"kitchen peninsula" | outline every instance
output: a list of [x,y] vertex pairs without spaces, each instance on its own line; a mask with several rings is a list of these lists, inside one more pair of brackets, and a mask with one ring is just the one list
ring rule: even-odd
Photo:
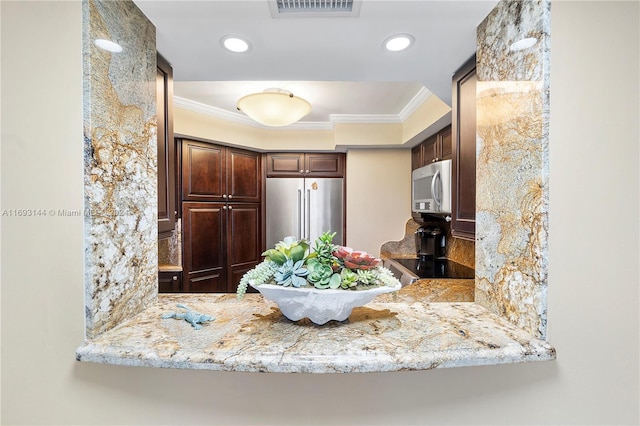
[[[478,127],[484,139],[478,158],[484,181],[478,183],[474,302],[434,302],[427,297],[411,295],[412,289],[420,289],[421,282],[399,291],[395,298],[378,299],[354,311],[349,320],[320,326],[286,320],[275,306],[258,295],[246,295],[245,301],[237,301],[234,295],[206,294],[157,295],[157,229],[152,225],[156,216],[156,180],[154,155],[148,155],[149,168],[134,168],[139,174],[118,173],[128,179],[113,182],[108,174],[96,172],[113,166],[105,160],[109,149],[129,149],[129,145],[112,146],[107,138],[89,139],[104,134],[88,130],[119,127],[106,112],[124,110],[126,105],[105,95],[129,75],[116,79],[88,79],[87,113],[87,149],[85,189],[89,206],[120,202],[119,198],[105,200],[103,194],[128,194],[130,220],[93,217],[85,223],[86,263],[85,291],[86,339],[76,352],[77,360],[121,365],[239,371],[292,372],[360,372],[412,370],[550,360],[555,359],[555,349],[546,342],[547,230],[548,185],[540,176],[547,177],[548,127],[542,106],[548,105],[548,56],[548,43],[539,43],[537,56],[526,51],[527,64],[540,62],[544,67],[531,67],[539,84],[530,88],[522,102],[519,126],[504,127],[498,122]],[[350,151],[347,170],[353,187],[348,202],[359,211],[375,211],[379,215],[354,216],[349,232],[359,238],[357,247],[373,253],[386,238],[387,227],[402,210],[388,201],[385,207],[359,184],[366,175],[367,188],[398,190],[402,185],[390,185],[399,175],[386,167],[371,168],[371,159],[402,157],[395,150],[381,151],[363,148]],[[478,29],[478,77],[493,80],[503,79],[498,68],[514,69],[493,36],[504,22],[519,22],[545,36],[549,10],[546,4],[532,4],[541,10],[525,14],[507,7],[497,7]],[[188,322],[161,316],[175,311],[178,303],[215,318],[195,331]],[[153,128],[154,102],[146,102],[139,109],[145,113],[138,121],[141,148],[120,159],[134,158],[148,143],[146,129]],[[105,76],[108,62],[93,52],[90,76]],[[147,67],[139,78],[147,88],[155,78],[155,69]],[[347,139],[332,138],[332,144],[355,144],[352,132],[338,133]],[[205,136],[214,126],[201,126],[201,117],[191,125]],[[520,155],[507,158],[501,152],[506,139],[510,150]],[[151,39],[134,52],[145,50],[156,53]],[[101,8],[120,8],[129,4],[104,2]],[[122,247],[131,258],[117,256],[113,247]],[[499,171],[492,170],[493,158],[501,158]],[[529,22],[525,17],[542,15],[546,19]],[[143,26],[134,22],[130,30],[140,32]],[[523,164],[532,175],[522,176]],[[376,218],[386,226],[376,227]],[[117,165],[126,172],[128,164]],[[493,58],[485,64],[481,58]],[[103,16],[113,16],[110,9]]]
[[[132,366],[259,372],[335,373],[400,371],[550,360],[555,358],[555,350],[548,344],[474,303],[430,303],[424,300],[416,301],[416,292],[424,291],[419,281],[384,299],[380,297],[363,307],[355,308],[348,320],[341,322],[332,321],[320,327],[307,320],[294,322],[285,318],[274,303],[266,301],[259,294],[247,294],[241,302],[232,294],[160,295],[156,304],[138,315],[95,338],[84,343],[76,352],[76,358],[80,361]],[[163,314],[175,311],[178,302],[216,319],[196,330],[186,321],[160,318]]]

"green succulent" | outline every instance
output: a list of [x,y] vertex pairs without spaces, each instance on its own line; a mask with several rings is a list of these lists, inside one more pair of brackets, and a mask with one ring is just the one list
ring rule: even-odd
[[313,284],[315,288],[323,289],[330,288],[335,289],[341,286],[341,277],[339,273],[334,273],[331,266],[322,263],[316,258],[307,260],[307,267],[309,274],[307,277],[308,281]]
[[372,285],[377,284],[377,274],[373,271],[375,270],[359,270],[361,269],[357,270],[358,281],[363,284],[366,285]]
[[341,287],[344,289],[348,289],[357,286],[358,280],[358,275],[350,269],[345,268],[340,272],[341,278]]
[[276,270],[278,265],[267,259],[254,268],[244,274],[239,283],[236,291],[238,300],[241,300],[244,296],[251,280],[255,285],[263,284],[271,280]]
[[271,261],[279,265],[283,265],[290,258],[294,263],[304,259],[306,252],[310,246],[306,240],[296,240],[294,236],[289,236],[275,245],[275,248],[270,249],[262,253],[262,256],[264,256]]
[[295,262],[291,259],[287,259],[285,263],[279,266],[276,270],[273,277],[275,281],[278,285],[299,287],[306,284],[306,280],[304,277],[308,275],[309,271],[303,267],[304,263],[304,260],[299,260]]
[[337,233],[335,232],[331,233],[330,231],[325,231],[321,236],[316,239],[315,243],[314,254],[317,259],[321,264],[331,266],[337,265],[337,260],[333,253],[337,246],[333,244],[333,239]]

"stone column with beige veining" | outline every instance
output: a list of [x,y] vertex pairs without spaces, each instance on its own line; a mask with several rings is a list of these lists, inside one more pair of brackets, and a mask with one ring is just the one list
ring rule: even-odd
[[[157,185],[155,84],[156,68],[155,28],[132,1],[100,1],[88,0],[83,2],[83,84],[85,187],[85,299],[86,337],[92,338],[112,328],[119,323],[134,316],[155,303],[157,296]],[[122,52],[112,52],[96,47],[95,39],[105,39],[118,43],[122,48]]]
[[548,179],[550,43],[550,3],[546,1],[501,1],[481,24],[477,32],[477,165],[476,248],[476,302],[536,336],[546,338],[547,298]]

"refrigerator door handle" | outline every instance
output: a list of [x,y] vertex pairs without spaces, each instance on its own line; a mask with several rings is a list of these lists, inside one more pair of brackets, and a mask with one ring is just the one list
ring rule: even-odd
[[310,238],[310,217],[311,199],[310,201],[311,195],[311,190],[307,188],[306,195],[306,208],[305,215],[306,233],[305,237],[308,241]]
[[302,194],[302,190],[298,188],[297,193],[298,197],[297,210],[298,216],[297,220],[298,224],[298,230],[297,239],[299,240],[303,238],[302,234],[303,230],[302,211],[303,207]]

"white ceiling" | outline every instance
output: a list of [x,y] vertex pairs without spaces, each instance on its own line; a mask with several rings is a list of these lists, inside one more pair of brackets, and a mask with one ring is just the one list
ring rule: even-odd
[[[202,104],[230,115],[244,116],[236,108],[236,100],[247,94],[274,87],[286,89],[312,103],[312,112],[301,120],[304,124],[329,123],[332,116],[361,121],[392,121],[400,119],[413,102],[422,101],[432,93],[447,103],[451,103],[451,75],[475,50],[475,29],[498,1],[401,1],[363,0],[357,17],[301,17],[273,18],[268,0],[199,1],[135,0],[136,4],[157,28],[157,49],[174,67],[174,96]],[[386,52],[381,43],[389,36],[397,33],[411,33],[416,40],[408,50],[401,52]],[[243,54],[229,52],[222,48],[219,41],[224,35],[237,35],[249,40],[252,48]]]

